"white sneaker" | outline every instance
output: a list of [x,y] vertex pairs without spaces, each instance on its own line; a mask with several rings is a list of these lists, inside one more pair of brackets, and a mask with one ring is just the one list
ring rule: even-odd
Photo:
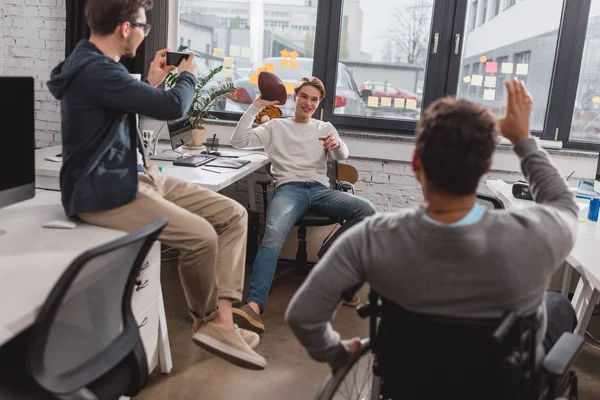
[[252,349],[244,339],[238,327],[231,328],[211,322],[202,325],[193,335],[192,339],[198,346],[240,367],[255,370],[263,370],[266,366],[266,360]]
[[260,342],[260,337],[257,333],[244,329],[239,328],[236,324],[234,326],[239,332],[243,339],[248,345],[251,349],[255,349],[258,345]]

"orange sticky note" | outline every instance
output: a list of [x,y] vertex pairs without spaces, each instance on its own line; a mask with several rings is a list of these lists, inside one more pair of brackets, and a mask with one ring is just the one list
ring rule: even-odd
[[252,84],[258,84],[258,74],[254,73],[251,73],[249,77],[249,83]]
[[274,73],[274,64],[272,63],[265,63],[265,69],[267,72]]
[[284,85],[288,94],[292,94],[294,91],[294,84],[292,83],[284,83]]
[[264,68],[259,68],[258,67],[257,72],[259,76],[261,72],[266,71],[266,69]]
[[296,59],[298,56],[298,52],[294,50],[293,52],[289,53],[289,57],[293,59]]
[[292,60],[290,63],[290,68],[295,69],[299,66],[298,65],[296,60]]
[[281,61],[280,64],[281,67],[284,68],[288,67],[289,63],[290,62],[286,59],[285,59]]
[[289,51],[285,49],[280,52],[281,56],[281,57],[286,58],[290,57],[289,56]]

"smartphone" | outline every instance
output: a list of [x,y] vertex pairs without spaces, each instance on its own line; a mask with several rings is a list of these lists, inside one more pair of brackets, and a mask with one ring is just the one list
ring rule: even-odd
[[189,57],[189,53],[173,52],[167,52],[166,56],[166,60],[167,60],[166,64],[170,66],[179,66],[183,59],[188,59]]

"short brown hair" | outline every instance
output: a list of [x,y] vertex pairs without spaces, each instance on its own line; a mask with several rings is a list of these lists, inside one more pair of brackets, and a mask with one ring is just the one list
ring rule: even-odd
[[153,6],[153,0],[87,0],[85,12],[87,22],[92,33],[104,36],[109,35],[114,32],[118,25],[127,21],[133,21],[139,9],[151,10]]
[[480,179],[489,167],[489,163],[497,142],[498,130],[495,118],[481,105],[465,100],[447,97],[438,100],[431,104],[424,112],[417,126],[416,133],[416,146],[427,181],[436,190],[455,195],[467,195],[475,193]]
[[304,77],[299,80],[294,87],[294,91],[297,95],[301,88],[305,86],[312,86],[316,88],[320,93],[320,100],[324,99],[326,94],[324,85],[321,80],[315,77],[309,77],[311,78]]

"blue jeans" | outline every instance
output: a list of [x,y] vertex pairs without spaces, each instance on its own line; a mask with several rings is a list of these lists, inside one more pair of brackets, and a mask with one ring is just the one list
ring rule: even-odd
[[270,202],[267,210],[265,235],[254,262],[248,293],[247,301],[255,302],[264,310],[276,269],[279,256],[282,248],[292,228],[305,211],[310,207],[332,217],[341,219],[345,221],[343,225],[327,243],[329,245],[346,230],[363,219],[376,213],[376,209],[369,201],[347,193],[329,188],[321,184],[313,182],[294,182],[280,185]]

